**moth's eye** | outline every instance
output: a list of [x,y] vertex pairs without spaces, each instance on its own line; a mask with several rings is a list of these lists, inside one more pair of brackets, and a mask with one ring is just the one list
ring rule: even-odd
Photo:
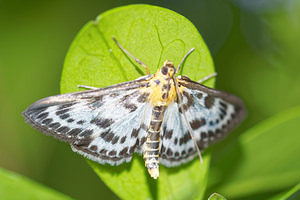
[[168,67],[164,66],[163,68],[162,66],[161,72],[164,76],[165,75],[168,73]]

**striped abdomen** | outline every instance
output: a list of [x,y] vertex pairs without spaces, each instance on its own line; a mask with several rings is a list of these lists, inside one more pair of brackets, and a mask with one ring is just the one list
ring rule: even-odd
[[163,117],[165,110],[166,106],[156,106],[152,109],[152,113],[151,120],[147,135],[146,145],[144,154],[145,164],[145,165],[148,169],[150,175],[155,179],[159,176],[159,151],[160,137],[161,128]]

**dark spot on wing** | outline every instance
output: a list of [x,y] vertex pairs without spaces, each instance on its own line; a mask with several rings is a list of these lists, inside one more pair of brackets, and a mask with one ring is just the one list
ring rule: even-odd
[[46,119],[41,122],[42,124],[46,125],[50,124],[53,120],[52,118],[48,118]]
[[136,145],[136,147],[140,147],[139,143],[139,139],[136,139],[135,147]]
[[150,93],[144,93],[140,95],[137,99],[137,100],[139,103],[143,103],[146,102],[147,98],[148,100],[149,94]]
[[132,146],[129,151],[131,155],[134,151],[134,146]]
[[50,123],[49,127],[55,129],[59,127],[60,127],[60,123],[56,122],[51,124]]
[[177,145],[178,141],[178,138],[175,138],[174,140],[174,144]]
[[34,114],[35,116],[38,115],[38,114],[43,112],[47,110],[47,107],[43,108],[32,108],[34,109],[31,108],[30,110],[26,110],[26,112],[29,116],[30,115]]
[[73,145],[79,146],[83,148],[88,148],[88,147],[90,144],[92,140],[91,138],[83,138],[85,139],[78,140],[73,143]]
[[108,131],[103,132],[100,136],[101,138],[107,142],[109,142],[113,139],[114,135],[114,134],[111,130],[111,129],[106,130]]
[[56,110],[56,115],[61,115],[66,113],[69,112],[70,109],[62,109],[57,111]]
[[226,110],[227,108],[227,104],[223,103],[225,102],[220,101],[220,105]]
[[141,129],[133,129],[131,135],[132,139],[133,137],[137,138],[138,134],[140,130]]
[[56,131],[63,134],[67,133],[70,129],[69,127],[63,126],[59,128],[56,130]]
[[96,145],[93,145],[89,148],[92,149],[90,150],[97,151],[98,147]]
[[172,150],[169,148],[168,149],[166,153],[168,156],[172,156],[173,154]]
[[134,104],[128,103],[126,103],[125,102],[124,107],[130,111],[128,112],[134,112],[137,108],[138,107]]
[[85,121],[84,120],[80,120],[76,123],[80,125],[81,125],[85,123]]
[[182,145],[184,140],[182,139],[184,138],[180,138],[179,143],[180,147]]
[[200,136],[201,134],[201,139],[203,139],[207,137],[207,133],[205,132],[201,132]]
[[160,80],[156,79],[156,80],[153,81],[158,85],[160,84]]
[[184,143],[187,143],[190,139],[191,141],[191,137],[189,132],[187,132],[184,136]]
[[110,151],[108,155],[113,156],[114,156],[116,155],[116,151],[112,150],[114,151]]
[[145,136],[141,138],[140,145],[141,147],[146,141],[147,137]]
[[220,119],[223,120],[224,119],[224,115],[222,114],[220,114]]
[[76,136],[82,132],[82,129],[80,128],[75,128],[71,130],[66,134],[73,136]]
[[59,116],[61,119],[65,119],[70,117],[70,114],[66,113],[68,114],[63,114]]
[[196,95],[198,99],[201,99],[203,96],[203,94],[201,93],[199,93]]
[[123,136],[121,139],[120,143],[123,144],[125,142],[126,138],[126,136]]
[[165,138],[167,139],[171,139],[173,134],[173,130],[165,130],[164,135]]
[[118,142],[119,138],[119,136],[115,136],[112,140],[112,144],[116,144]]
[[90,121],[91,124],[95,124],[99,127],[104,129],[107,128],[113,124],[115,122],[111,119],[99,118],[95,118]]
[[209,109],[214,105],[214,100],[216,99],[212,96],[208,95],[209,96],[206,96],[204,100],[205,106],[208,110]]
[[205,118],[200,118],[202,119],[196,119],[191,122],[190,123],[191,128],[194,130],[196,130],[202,126],[203,126],[207,123],[206,122]]
[[226,110],[225,110],[222,108],[220,108],[220,110],[222,114],[222,115],[226,115]]
[[93,134],[93,130],[86,130],[84,131],[78,136],[83,137],[88,137]]
[[48,117],[49,113],[47,112],[45,112],[40,114],[35,118],[42,120]]
[[119,156],[123,156],[123,155],[127,154],[128,150],[128,147],[126,147],[121,151],[119,152]]
[[76,121],[72,118],[71,118],[66,121],[69,123],[70,123],[74,121]]
[[101,149],[100,152],[101,155],[106,155],[107,151],[106,149]]
[[165,146],[163,145],[161,145],[161,154],[165,152],[166,150]]

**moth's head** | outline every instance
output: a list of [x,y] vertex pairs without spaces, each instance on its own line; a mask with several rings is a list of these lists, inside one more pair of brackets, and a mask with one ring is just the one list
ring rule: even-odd
[[167,61],[164,62],[164,66],[161,68],[160,72],[161,72],[163,76],[172,77],[176,70],[172,62],[171,62],[167,60]]

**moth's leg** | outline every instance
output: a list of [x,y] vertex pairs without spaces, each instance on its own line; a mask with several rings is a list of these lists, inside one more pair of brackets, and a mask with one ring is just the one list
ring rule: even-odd
[[189,52],[185,54],[185,55],[178,66],[176,71],[175,73],[176,75],[179,71],[181,67],[181,66],[186,59],[188,55],[189,55],[195,50],[194,46],[190,51],[189,49]]
[[134,56],[128,51],[117,41],[115,37],[112,37],[113,39],[122,51],[127,54],[134,59],[137,63],[141,65],[146,69],[147,73],[147,75],[151,75],[150,74],[148,67],[140,60]]
[[76,87],[81,88],[93,90],[98,89],[100,88],[95,87],[82,85],[79,85]]
[[214,77],[217,76],[217,72],[215,72],[203,78],[196,82],[201,83],[205,81],[209,80],[209,79]]

